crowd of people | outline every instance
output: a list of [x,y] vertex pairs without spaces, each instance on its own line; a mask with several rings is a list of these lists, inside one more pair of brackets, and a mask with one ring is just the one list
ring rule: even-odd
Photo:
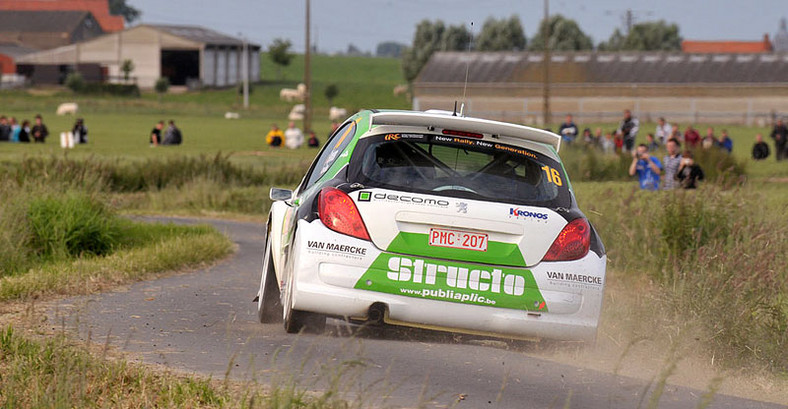
[[[34,117],[33,125],[29,120],[22,120],[21,123],[14,117],[0,116],[0,142],[25,143],[45,143],[49,133],[48,127],[44,124],[42,116],[39,114]],[[77,118],[71,129],[71,133],[74,138],[74,143],[79,144],[84,144],[88,141],[87,137],[88,131],[83,118]]]
[[35,115],[34,124],[31,128],[30,120],[22,120],[20,124],[15,117],[0,116],[0,142],[7,142],[28,143],[32,142],[43,143],[49,134],[48,130],[42,119],[41,115]]
[[[611,154],[631,154],[633,159],[629,169],[630,176],[637,176],[642,189],[653,190],[662,189],[667,190],[679,188],[693,189],[705,178],[702,168],[694,162],[693,153],[696,149],[718,149],[729,154],[733,152],[733,142],[726,128],[721,130],[718,138],[713,127],[708,127],[704,136],[690,124],[681,132],[680,125],[672,125],[664,118],[659,118],[654,132],[646,135],[645,142],[635,146],[640,126],[639,120],[633,116],[630,110],[624,110],[622,118],[617,128],[604,134],[600,127],[593,132],[587,127],[581,133],[571,114],[566,116],[558,131],[563,143],[570,145],[577,144]],[[788,158],[788,128],[781,119],[776,122],[770,135],[774,142],[775,155],[778,161]],[[766,159],[770,154],[770,148],[760,133],[755,135],[755,142],[752,149],[752,158],[756,160]],[[653,153],[664,147],[667,153],[661,162]]]
[[174,120],[170,119],[166,131],[164,128],[165,121],[160,121],[156,123],[150,134],[149,142],[151,147],[160,146],[168,146],[179,145],[182,143],[183,139],[181,130],[176,126]]
[[[276,124],[272,124],[271,128],[267,134],[265,139],[267,145],[274,148],[278,148],[283,145],[290,149],[297,149],[304,145],[305,139],[304,133],[291,121],[285,131],[282,131]],[[307,146],[311,148],[316,148],[320,146],[320,142],[314,131],[310,130],[307,132],[309,136],[306,140]],[[336,123],[332,123],[332,134],[336,127]]]

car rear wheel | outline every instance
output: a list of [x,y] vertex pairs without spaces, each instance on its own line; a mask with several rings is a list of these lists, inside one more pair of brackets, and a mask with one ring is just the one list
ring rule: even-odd
[[285,289],[285,296],[283,300],[284,305],[283,312],[283,317],[284,327],[287,333],[297,333],[301,332],[319,334],[324,332],[327,318],[323,315],[311,312],[297,310],[293,309],[293,289],[294,273],[290,272]]
[[271,323],[280,322],[282,315],[282,306],[280,298],[280,292],[272,259],[270,239],[265,241],[267,241],[265,253],[263,260],[261,282],[258,297],[258,318],[261,323]]

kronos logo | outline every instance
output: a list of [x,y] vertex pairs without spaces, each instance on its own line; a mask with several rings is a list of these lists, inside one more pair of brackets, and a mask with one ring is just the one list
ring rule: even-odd
[[548,215],[544,213],[533,212],[526,210],[522,210],[518,208],[510,208],[510,216],[530,218],[535,218],[544,220],[548,220]]

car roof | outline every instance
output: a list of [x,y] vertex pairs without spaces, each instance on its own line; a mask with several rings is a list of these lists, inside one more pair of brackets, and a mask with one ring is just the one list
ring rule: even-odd
[[420,126],[431,128],[451,129],[461,131],[498,135],[545,144],[553,147],[557,153],[560,148],[561,137],[551,132],[526,126],[478,118],[455,116],[450,112],[440,111],[442,112],[432,111],[423,112],[413,111],[372,111],[370,127],[379,125]]

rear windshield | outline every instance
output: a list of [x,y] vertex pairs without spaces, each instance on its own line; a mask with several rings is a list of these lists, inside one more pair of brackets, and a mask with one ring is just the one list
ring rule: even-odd
[[351,181],[370,186],[447,196],[519,204],[530,204],[552,207],[570,207],[571,201],[567,180],[560,163],[545,155],[522,147],[460,137],[416,134],[387,134],[362,139],[354,151],[349,174]]

